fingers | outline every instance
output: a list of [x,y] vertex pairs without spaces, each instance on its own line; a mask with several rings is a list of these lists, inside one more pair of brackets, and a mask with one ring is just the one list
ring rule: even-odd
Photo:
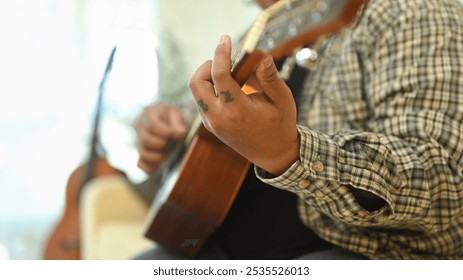
[[173,138],[171,139],[179,138],[184,136],[187,130],[182,114],[175,107],[165,104],[156,104],[156,105],[146,108],[140,118],[136,128],[141,130],[145,130],[151,134],[166,138]]
[[229,103],[236,99],[241,98],[241,89],[237,82],[233,78],[231,74],[231,38],[227,35],[220,37],[220,41],[216,48],[213,60],[205,62],[197,69],[189,83],[191,91],[197,102],[198,108],[201,112],[211,112],[212,107],[218,112],[220,112],[222,108],[220,105],[224,103]]
[[166,137],[160,136],[149,130],[153,129],[147,123],[143,125],[139,123],[136,125],[136,129],[138,136],[138,143],[137,148],[139,156],[138,167],[145,171],[145,172],[150,173],[159,167],[161,161],[162,161],[167,150],[168,143],[170,138]]
[[212,63],[211,74],[213,82],[218,91],[226,89],[231,90],[236,90],[241,89],[231,75],[231,39],[229,35],[224,35],[220,37],[220,41],[215,50],[214,59]]
[[139,159],[138,166],[147,173],[154,171],[158,167],[168,151],[168,146],[172,139],[184,137],[187,132],[187,129],[180,111],[174,107],[166,104],[159,103],[148,107],[143,111],[142,115],[135,125],[138,138],[138,145]]
[[231,98],[236,99],[242,97],[239,93],[241,93],[241,88],[232,76],[231,73],[231,38],[227,35],[223,35],[220,39],[219,43],[216,48],[212,64],[211,71],[212,80],[217,92],[218,96],[222,98],[222,101],[229,102],[231,101]]
[[144,147],[140,146],[139,145],[138,150],[139,154],[138,167],[145,171],[145,172],[150,173],[157,169],[160,165],[165,156],[165,152],[159,152],[151,150],[145,149]]
[[285,82],[280,78],[278,71],[275,65],[272,57],[268,54],[262,61],[259,65],[256,71],[256,77],[263,91],[274,103],[277,107],[282,107],[290,105],[288,102],[294,102],[291,91],[287,86]]
[[182,138],[186,135],[187,131],[187,127],[184,120],[183,116],[180,112],[179,110],[168,110],[167,114],[168,116],[167,122],[170,126],[172,130],[172,138],[179,139],[177,138]]
[[211,102],[215,102],[216,98],[214,84],[213,86],[211,73],[212,61],[209,60],[205,62],[196,70],[191,79],[189,83],[189,86],[194,97],[196,101],[198,109],[201,113],[205,113],[209,111],[210,106]]
[[168,142],[170,138],[155,134],[148,131],[147,129],[141,128],[137,125],[138,142],[139,146],[141,146],[146,149],[151,150],[157,150],[161,151],[162,150],[166,147]]

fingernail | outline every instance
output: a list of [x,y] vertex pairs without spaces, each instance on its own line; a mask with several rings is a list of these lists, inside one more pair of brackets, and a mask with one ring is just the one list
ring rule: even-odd
[[227,35],[223,35],[220,37],[219,44],[219,45],[223,44],[225,42]]

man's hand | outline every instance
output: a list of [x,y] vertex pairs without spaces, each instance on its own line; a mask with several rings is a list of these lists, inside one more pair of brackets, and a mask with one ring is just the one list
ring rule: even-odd
[[178,109],[170,105],[162,103],[158,103],[144,108],[140,118],[136,122],[135,127],[138,137],[138,145],[139,157],[138,166],[147,173],[151,173],[158,167],[168,151],[167,150],[169,142],[172,140],[181,138],[185,136],[187,132],[187,128],[182,115]]
[[296,126],[296,106],[290,90],[279,76],[272,57],[268,56],[261,62],[256,71],[255,77],[262,91],[250,95],[246,95],[231,75],[231,41],[229,36],[222,36],[219,44],[216,49],[213,61],[207,61],[197,69],[189,84],[201,114],[205,127],[226,144],[255,164],[274,175],[280,175],[299,158],[299,151],[300,141]]

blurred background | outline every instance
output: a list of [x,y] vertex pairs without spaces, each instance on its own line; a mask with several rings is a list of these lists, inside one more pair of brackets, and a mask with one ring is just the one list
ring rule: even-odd
[[[0,259],[41,259],[45,242],[64,211],[66,186],[69,175],[88,158],[99,85],[111,48],[118,46],[113,67],[104,96],[101,135],[111,163],[126,172],[134,180],[142,180],[145,175],[136,168],[136,156],[132,122],[141,108],[156,99],[166,87],[172,90],[184,88],[194,69],[206,59],[210,59],[221,34],[226,33],[237,39],[260,11],[251,0],[0,0],[0,229]],[[159,79],[160,64],[177,73],[172,77]],[[158,50],[165,58],[161,63],[156,54]]]

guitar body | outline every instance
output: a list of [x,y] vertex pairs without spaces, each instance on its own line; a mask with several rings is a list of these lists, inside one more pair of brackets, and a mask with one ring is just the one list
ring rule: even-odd
[[79,174],[83,174],[84,166],[80,166],[75,170],[73,171],[68,180],[66,190],[66,196],[65,207],[63,215],[50,236],[47,242],[44,253],[43,258],[47,260],[77,260],[81,259],[80,248],[80,232],[78,206],[78,196],[80,192],[81,184],[77,183],[80,176]]
[[214,230],[222,223],[228,212],[250,167],[251,163],[224,144],[201,125],[182,161],[171,173],[164,186],[159,191],[152,205],[146,236],[160,244],[184,255],[193,256],[198,253]]
[[[88,167],[86,165],[82,165],[72,172],[68,180],[66,188],[66,198],[65,209],[62,217],[56,226],[49,238],[46,245],[43,258],[49,260],[77,260],[81,259],[80,242],[80,233],[79,198],[82,189],[85,176]],[[117,175],[121,172],[115,169],[103,158],[97,158],[95,162],[94,171],[94,177]]]

